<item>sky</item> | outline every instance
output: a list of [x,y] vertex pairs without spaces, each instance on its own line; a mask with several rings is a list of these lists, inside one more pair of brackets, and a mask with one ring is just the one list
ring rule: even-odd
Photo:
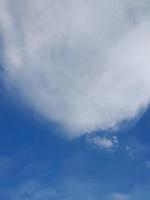
[[150,46],[150,2],[146,0],[141,1],[117,0],[112,1],[106,0],[31,0],[13,0],[0,0],[0,199],[5,200],[138,200],[149,200],[150,192],[150,110],[149,106],[150,100],[150,81],[149,77],[150,67],[150,58],[149,54]]

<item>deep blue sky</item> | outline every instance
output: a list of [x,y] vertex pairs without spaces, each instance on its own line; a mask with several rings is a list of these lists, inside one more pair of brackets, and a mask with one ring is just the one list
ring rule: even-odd
[[[62,130],[56,124],[52,124],[39,118],[28,108],[19,103],[19,100],[11,96],[1,87],[0,96],[0,183],[0,199],[5,200],[47,200],[51,199],[62,200],[72,200],[76,199],[80,200],[122,200],[126,199],[145,200],[149,200],[150,170],[150,137],[149,133],[150,129],[150,111],[147,111],[141,119],[137,123],[121,129],[116,133],[118,138],[118,146],[113,150],[102,149],[88,143],[85,136],[73,140],[69,140],[62,136]],[[98,135],[103,133],[97,132]]]

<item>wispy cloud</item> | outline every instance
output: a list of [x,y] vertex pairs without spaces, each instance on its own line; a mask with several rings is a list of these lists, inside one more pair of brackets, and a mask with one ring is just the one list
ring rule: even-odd
[[130,195],[118,193],[113,193],[115,194],[112,194],[111,200],[130,200]]
[[[75,161],[76,160],[75,156],[71,158],[71,161],[67,158],[67,163],[62,163],[65,170],[61,168],[56,172],[58,173],[55,177],[55,181],[48,171],[52,171],[52,167],[51,162],[46,163],[40,160],[35,162],[34,161],[26,162],[25,158],[28,154],[24,157],[22,153],[21,153],[19,158],[17,154],[15,157],[5,157],[1,158],[0,165],[1,163],[0,169],[2,173],[0,174],[1,180],[1,184],[6,178],[7,184],[0,188],[0,195],[1,199],[18,200],[44,200],[77,200],[129,200],[141,200],[145,199],[147,200],[150,194],[149,182],[150,182],[149,178],[144,181],[144,183],[138,181],[133,184],[128,184],[135,180],[131,174],[133,173],[135,175],[133,171],[128,171],[129,170],[128,166],[124,162],[123,166],[120,162],[115,163],[117,167],[108,164],[108,160],[103,166],[106,170],[102,169],[103,162],[105,162],[99,155],[100,162],[95,162],[97,168],[93,167],[93,163],[92,166],[90,157],[85,159],[86,155],[77,155],[79,160]],[[124,168],[121,173],[119,172],[120,168]],[[26,164],[21,165],[23,159]],[[6,169],[4,175],[3,171],[4,166]],[[91,165],[94,169],[87,168]],[[97,175],[94,178],[93,174]],[[82,158],[84,161],[80,162]],[[87,174],[83,172],[86,170]],[[13,160],[16,160],[13,164]],[[84,164],[81,168],[81,166],[84,162]],[[57,172],[61,170],[61,173]],[[128,177],[130,173],[131,177]],[[126,177],[128,180],[126,183]],[[110,160],[110,156],[108,159]],[[126,170],[126,174],[124,174]],[[78,166],[77,161],[79,164]]]
[[61,124],[69,133],[72,137],[84,134],[86,132],[91,132],[99,129],[104,130],[115,128],[123,121],[132,119],[148,106],[150,101],[150,81],[149,76],[150,70],[149,66],[150,32],[149,24],[150,15],[148,11],[150,7],[150,3],[146,0],[142,1],[116,0],[112,2],[108,0],[95,0],[91,1],[83,0],[42,0],[24,1],[16,0],[12,1],[4,0],[0,0],[0,25],[2,45],[2,61],[5,72],[5,82],[18,89],[24,97],[25,101],[50,121],[55,121]]
[[117,137],[115,136],[108,137],[107,135],[103,136],[99,135],[99,136],[90,135],[88,136],[87,137],[87,142],[88,142],[93,145],[94,145],[99,148],[102,149],[106,150],[110,150],[110,151],[116,148],[117,147],[119,142]]
[[137,185],[134,189],[127,193],[118,193],[116,192],[115,194],[115,192],[111,194],[110,193],[107,197],[108,200],[134,200],[132,199],[137,200],[149,199],[150,191],[149,193],[149,188],[148,183],[146,187],[146,185]]
[[102,193],[104,192],[96,189],[98,188],[94,188],[94,184],[90,183],[83,182],[79,180],[78,181],[74,181],[64,182],[63,185],[52,186],[41,182],[35,179],[33,180],[29,180],[17,186],[12,189],[8,190],[3,193],[4,198],[11,200],[20,200],[20,199],[24,200],[28,199],[29,200],[44,200],[42,199],[49,200],[51,199],[56,200],[77,200],[75,199],[84,200],[130,200],[134,199],[135,200],[139,200],[148,199],[150,194],[148,188],[144,189],[144,187],[134,189],[128,193],[115,192],[113,193]]

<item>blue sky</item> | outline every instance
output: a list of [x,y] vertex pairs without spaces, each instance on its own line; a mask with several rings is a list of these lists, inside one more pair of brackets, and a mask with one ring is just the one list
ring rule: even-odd
[[[105,149],[88,143],[85,136],[72,140],[68,140],[64,137],[60,136],[62,131],[57,125],[48,123],[36,117],[34,113],[30,110],[21,105],[18,105],[18,100],[11,96],[1,89],[0,116],[1,121],[0,128],[0,186],[0,198],[6,200],[28,199],[37,200],[48,199],[65,200],[67,199],[72,200],[76,199],[89,200],[134,199],[140,200],[149,198],[150,170],[150,150],[149,144],[150,137],[149,135],[150,125],[149,121],[150,113],[148,110],[141,119],[135,124],[120,130],[116,133],[118,136],[118,146],[112,150]],[[97,132],[98,136],[103,134],[101,132]]]
[[91,1],[85,0],[21,0],[0,0],[0,136],[0,199],[5,200],[144,200],[149,200],[150,192],[150,138],[149,134],[150,128],[150,69],[149,65],[150,61],[149,51],[150,47],[150,2],[146,0],[125,0],[95,0]]

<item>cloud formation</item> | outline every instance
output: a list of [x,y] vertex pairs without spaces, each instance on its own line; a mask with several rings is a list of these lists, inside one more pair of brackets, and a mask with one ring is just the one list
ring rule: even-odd
[[99,130],[106,130],[112,128],[116,128],[121,122],[135,118],[140,112],[148,107],[150,100],[150,80],[149,76],[150,68],[150,58],[149,54],[150,46],[150,16],[149,12],[150,8],[150,2],[147,0],[140,1],[118,0],[111,2],[108,0],[95,0],[91,1],[87,0],[34,0],[18,1],[0,0],[0,28],[1,50],[1,60],[2,66],[5,72],[5,83],[10,85],[18,89],[24,97],[25,101],[29,103],[33,108],[48,120],[57,122],[65,128],[72,137]]
[[87,138],[87,142],[101,149],[111,151],[115,149],[117,146],[118,148],[118,142],[119,144],[118,138],[116,136],[112,136],[112,135],[108,137],[107,135],[103,136],[99,135],[100,136],[95,136],[93,133],[92,135],[88,135]]

